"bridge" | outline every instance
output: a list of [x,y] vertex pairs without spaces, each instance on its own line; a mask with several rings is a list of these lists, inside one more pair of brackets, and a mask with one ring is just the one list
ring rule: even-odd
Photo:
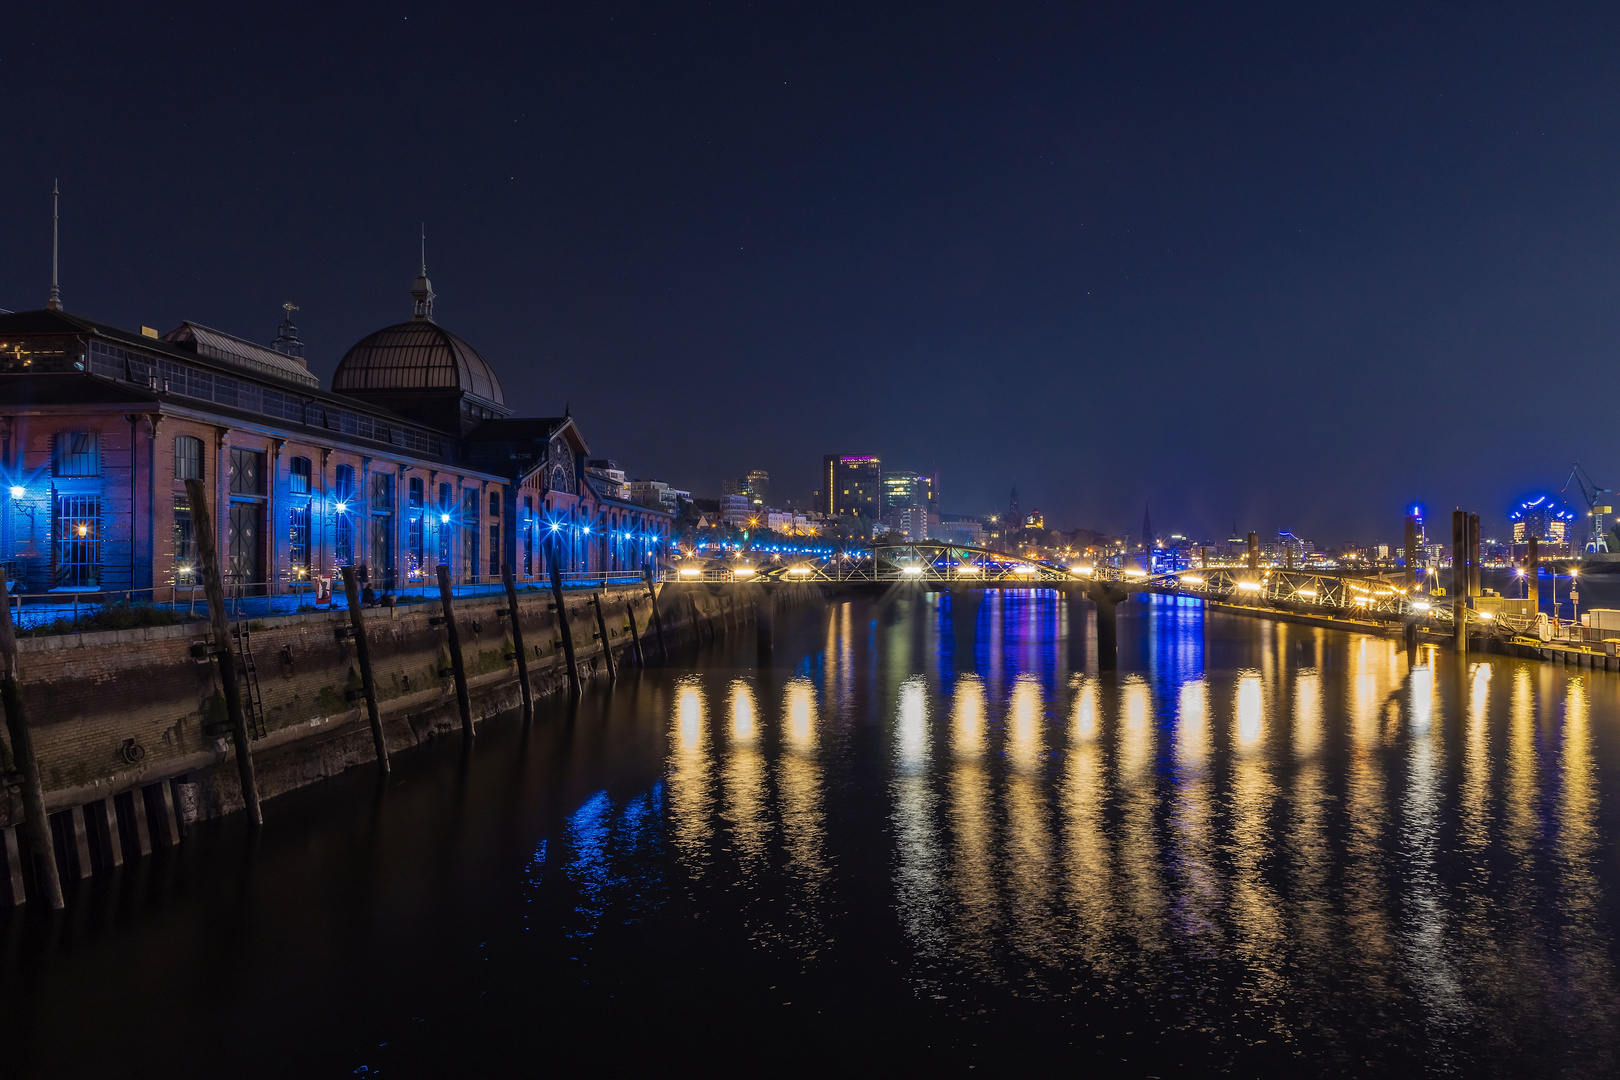
[[[1454,631],[1454,610],[1449,598],[1435,597],[1404,584],[1399,575],[1355,575],[1291,569],[1226,565],[1169,571],[1149,571],[1137,566],[1118,567],[1102,563],[1060,564],[1010,553],[931,540],[878,545],[821,558],[793,556],[754,563],[746,557],[680,563],[668,576],[671,581],[724,581],[745,580],[965,588],[1056,588],[1083,593],[1099,603],[1099,612],[1108,619],[1112,608],[1134,591],[1186,596],[1240,605],[1341,618],[1426,625],[1443,634]],[[1542,617],[1469,610],[1469,630],[1497,637],[1540,636]]]

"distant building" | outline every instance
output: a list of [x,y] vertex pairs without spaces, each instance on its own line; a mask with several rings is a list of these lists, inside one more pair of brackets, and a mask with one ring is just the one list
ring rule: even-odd
[[929,539],[928,512],[925,506],[917,506],[903,507],[890,511],[885,524],[908,541],[915,541]]
[[726,525],[737,528],[746,528],[754,513],[750,500],[746,495],[734,494],[721,495],[719,502],[721,521]]
[[926,508],[927,504],[927,481],[920,473],[905,471],[888,471],[883,474],[883,508],[886,513],[901,509],[907,509],[921,505]]
[[857,456],[827,455],[824,459],[824,512],[830,517],[859,514],[873,520],[880,518],[882,509],[882,476],[880,459],[875,456]]
[[680,500],[688,501],[692,499],[691,492],[675,488],[663,482],[652,480],[631,480],[626,485],[629,499],[638,505],[662,510],[672,515],[678,512]]
[[621,500],[629,500],[626,475],[615,460],[605,458],[587,459],[586,466],[586,473],[598,482],[594,485],[606,496]]
[[1532,536],[1540,542],[1542,552],[1548,554],[1568,554],[1569,524],[1576,516],[1574,512],[1563,506],[1549,493],[1522,501],[1508,516],[1512,529],[1512,542],[1516,548],[1527,547],[1528,541]]
[[766,525],[771,531],[785,535],[814,535],[818,530],[818,525],[802,512],[769,510],[766,516]]
[[933,531],[933,538],[956,544],[979,547],[985,546],[986,532],[983,522],[976,518],[942,517]]

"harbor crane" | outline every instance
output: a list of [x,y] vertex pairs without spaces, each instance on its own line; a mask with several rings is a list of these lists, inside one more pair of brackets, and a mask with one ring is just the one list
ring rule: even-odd
[[1562,490],[1567,493],[1571,484],[1577,484],[1588,510],[1588,535],[1584,547],[1586,553],[1608,553],[1610,549],[1605,525],[1607,516],[1613,511],[1609,505],[1602,505],[1604,496],[1613,494],[1613,490],[1599,487],[1577,460]]

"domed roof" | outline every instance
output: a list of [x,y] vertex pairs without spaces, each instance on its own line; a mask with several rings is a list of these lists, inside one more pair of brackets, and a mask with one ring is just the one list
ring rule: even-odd
[[389,326],[368,335],[350,349],[337,366],[332,385],[334,392],[425,390],[458,390],[499,406],[504,406],[504,396],[499,382],[487,361],[467,342],[433,322],[430,318],[418,317],[407,322]]

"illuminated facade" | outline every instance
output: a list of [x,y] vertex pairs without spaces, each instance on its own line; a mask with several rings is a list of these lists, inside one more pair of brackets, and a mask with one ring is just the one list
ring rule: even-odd
[[185,480],[203,480],[227,583],[258,594],[298,591],[347,564],[359,567],[367,584],[381,591],[422,585],[446,564],[457,582],[497,581],[503,561],[522,579],[539,580],[554,560],[562,571],[632,570],[654,563],[669,540],[671,514],[603,494],[583,467],[588,451],[571,417],[512,420],[495,373],[476,350],[432,321],[432,292],[424,271],[413,290],[414,318],[368,335],[343,357],[328,393],[309,371],[289,318],[274,349],[188,321],[163,336],[144,326],[137,334],[52,309],[0,316],[0,556],[26,592],[117,590],[164,599],[198,583],[197,538]]

